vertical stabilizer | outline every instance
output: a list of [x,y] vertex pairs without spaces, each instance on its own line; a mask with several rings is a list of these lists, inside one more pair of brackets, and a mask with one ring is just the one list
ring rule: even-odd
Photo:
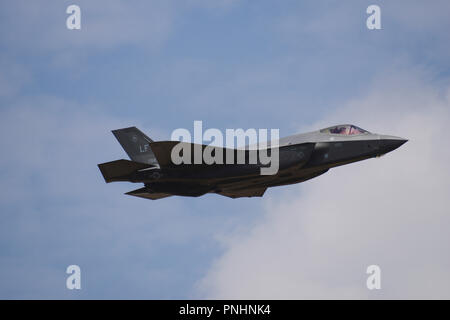
[[159,165],[155,156],[150,147],[150,143],[154,141],[151,139],[138,129],[135,127],[126,128],[114,130],[112,132],[128,155],[132,161],[158,166]]

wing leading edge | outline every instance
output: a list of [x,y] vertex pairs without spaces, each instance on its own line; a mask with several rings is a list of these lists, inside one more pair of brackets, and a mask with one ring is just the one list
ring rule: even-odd
[[125,193],[125,194],[129,195],[143,198],[148,199],[155,200],[164,198],[172,196],[171,194],[163,193],[158,193],[148,192],[150,191],[146,188],[145,187],[138,189]]
[[251,197],[262,197],[267,189],[267,188],[263,187],[263,188],[248,189],[234,190],[224,190],[216,193],[230,198]]

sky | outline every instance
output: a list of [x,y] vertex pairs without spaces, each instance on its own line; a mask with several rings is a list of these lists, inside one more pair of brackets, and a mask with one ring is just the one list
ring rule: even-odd
[[[450,217],[448,196],[450,179],[448,147],[450,114],[450,4],[446,1],[248,1],[240,0],[132,1],[7,1],[0,1],[0,146],[4,151],[0,159],[0,299],[190,299],[194,298],[357,299],[450,298]],[[399,149],[383,157],[333,169],[326,174],[302,184],[269,189],[263,198],[231,199],[212,194],[197,198],[171,197],[153,202],[122,194],[139,187],[130,183],[105,184],[96,164],[127,157],[110,130],[136,125],[154,140],[167,140],[177,127],[192,130],[194,120],[202,120],[204,128],[278,128],[283,136],[342,123],[353,123],[372,132],[402,136],[410,140]],[[366,267],[375,264],[382,268],[381,290],[366,289]],[[81,290],[66,289],[66,267],[75,264],[81,266]],[[73,3],[81,7],[81,30],[66,29],[67,7]],[[373,3],[380,6],[382,30],[368,30],[366,8]]]

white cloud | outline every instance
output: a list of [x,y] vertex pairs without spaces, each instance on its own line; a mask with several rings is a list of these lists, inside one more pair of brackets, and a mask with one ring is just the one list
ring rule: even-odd
[[[5,298],[165,298],[182,298],[197,272],[205,251],[212,250],[213,244],[203,240],[211,237],[217,225],[224,227],[221,217],[203,214],[199,202],[187,202],[177,197],[154,202],[127,196],[122,193],[138,188],[143,185],[126,183],[106,184],[95,164],[128,157],[109,130],[132,125],[136,125],[153,138],[155,131],[162,133],[156,128],[148,129],[140,125],[139,120],[116,118],[106,113],[100,106],[47,96],[35,96],[31,98],[18,98],[2,110],[0,121],[0,145],[4,153],[0,160],[0,207],[2,214],[0,218],[0,243],[2,247],[0,254],[0,297]],[[65,268],[70,264],[79,264],[84,272],[84,289],[76,295],[65,289]],[[178,269],[187,256],[195,260],[180,273]]]
[[219,12],[223,9],[235,6],[238,1],[234,0],[209,1],[199,0],[181,2],[166,0],[134,1],[131,6],[127,0],[111,0],[107,2],[80,0],[75,3],[81,8],[81,30],[68,30],[66,26],[66,19],[70,16],[66,12],[67,7],[73,3],[66,1],[44,0],[33,2],[18,0],[0,4],[0,8],[4,15],[4,19],[0,23],[0,37],[6,46],[26,50],[32,53],[48,53],[64,55],[84,55],[86,51],[112,49],[121,46],[136,46],[148,49],[160,48],[170,36],[174,27],[178,26],[177,18],[182,13],[193,8],[209,8]]
[[35,53],[42,52],[60,53],[65,50],[107,49],[123,45],[142,45],[142,47],[156,47],[169,36],[174,18],[174,12],[171,1],[137,1],[131,7],[126,1],[114,0],[104,3],[80,0],[76,3],[81,7],[81,30],[67,30],[66,25],[66,20],[69,16],[66,12],[66,8],[73,3],[67,2],[43,1],[36,2],[20,1],[5,3],[2,7],[6,18],[1,24],[2,28],[0,35],[4,43],[17,48],[23,48]]
[[[450,154],[448,149],[450,113],[450,88],[442,91],[420,81],[424,74],[409,74],[382,77],[365,96],[351,101],[321,122],[314,125],[315,129],[326,125],[343,122],[352,122],[374,132],[403,136],[411,140],[399,149],[383,157],[333,169],[323,176],[297,186],[287,187],[292,193],[274,197],[269,190],[264,216],[259,223],[228,237],[224,242],[226,250],[199,284],[199,293],[209,298],[441,298],[450,298],[450,277],[449,232],[450,222],[448,193],[450,185],[450,173],[448,169]],[[380,265],[382,272],[382,290],[373,292],[366,289],[366,267],[372,264]]]

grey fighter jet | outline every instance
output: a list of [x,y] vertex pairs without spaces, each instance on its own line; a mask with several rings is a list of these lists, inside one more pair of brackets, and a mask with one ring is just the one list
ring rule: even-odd
[[[209,193],[216,193],[230,198],[249,197],[261,197],[269,187],[300,183],[323,174],[331,168],[383,155],[403,145],[408,140],[398,137],[371,133],[353,125],[338,125],[312,132],[294,135],[280,139],[277,144],[279,165],[277,174],[261,175],[261,168],[267,166],[258,158],[256,162],[250,163],[250,149],[244,150],[246,162],[239,164],[226,164],[226,162],[209,164],[204,162],[175,164],[171,156],[173,148],[180,143],[193,150],[199,146],[202,151],[208,146],[175,141],[154,141],[135,127],[126,128],[112,131],[115,136],[126,152],[131,160],[120,160],[99,164],[98,166],[106,182],[125,181],[144,184],[144,187],[131,191],[125,194],[155,200],[175,195],[196,197]],[[221,149],[215,146],[215,152],[222,151],[223,158],[229,151],[237,157],[238,149]],[[266,152],[271,153],[274,147],[268,145]]]

